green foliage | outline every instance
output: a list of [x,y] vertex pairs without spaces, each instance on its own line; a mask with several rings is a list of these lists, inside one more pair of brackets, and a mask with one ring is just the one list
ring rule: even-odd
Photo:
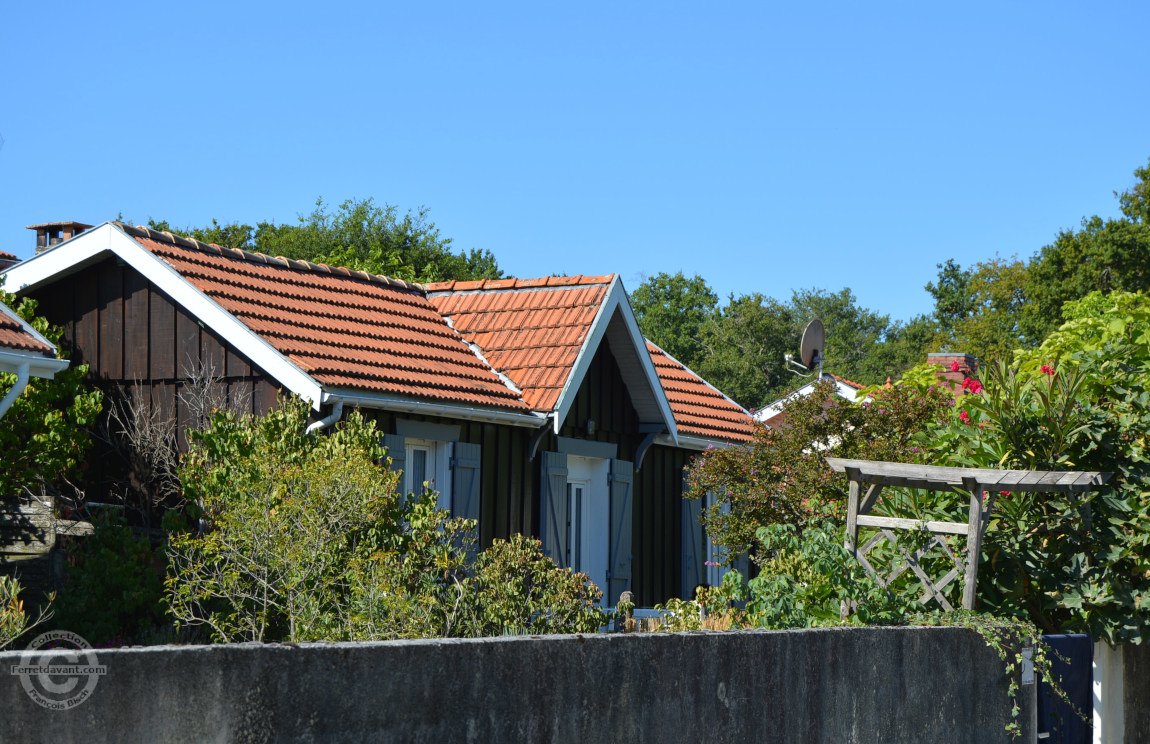
[[864,384],[878,383],[899,370],[890,370],[875,362],[873,353],[877,345],[881,344],[890,328],[889,316],[879,314],[858,305],[856,297],[848,287],[836,293],[815,289],[794,291],[790,305],[792,315],[800,326],[814,318],[821,319],[825,329],[824,369]]
[[169,545],[170,573],[167,581],[171,611],[180,625],[208,625],[216,640],[360,640],[481,635],[508,632],[590,632],[602,625],[603,617],[596,604],[602,594],[585,576],[560,569],[542,554],[539,542],[516,537],[473,555],[474,520],[457,519],[436,507],[437,495],[431,491],[402,498],[397,490],[399,474],[386,468],[374,425],[355,412],[329,435],[306,435],[309,408],[297,399],[286,399],[264,417],[239,417],[228,411],[218,412],[207,431],[190,433],[190,450],[181,467],[181,479],[188,499],[202,515],[202,530],[173,534]]
[[168,623],[164,597],[164,578],[166,563],[163,548],[154,548],[146,536],[136,537],[129,526],[98,518],[94,523],[94,534],[69,546],[67,583],[60,593],[56,605],[55,627],[78,633],[94,645],[120,645],[139,642],[159,627]]
[[469,602],[473,608],[474,626],[469,634],[481,636],[508,634],[593,633],[606,623],[606,614],[600,609],[601,591],[583,574],[559,568],[552,559],[544,555],[540,541],[517,535],[506,541],[497,540],[476,558],[473,577],[469,581]]
[[[1150,627],[1146,617],[1150,606],[1150,464],[1144,433],[1150,429],[1150,364],[1140,346],[1141,329],[1114,336],[1092,349],[1096,332],[1110,333],[1109,324],[1084,322],[1069,324],[1049,348],[1072,349],[1052,364],[1033,370],[1034,356],[1022,353],[1014,366],[991,367],[983,392],[964,398],[953,419],[922,438],[933,446],[932,462],[948,465],[1041,470],[1097,470],[1116,474],[1105,490],[1083,494],[1003,492],[994,496],[993,510],[983,546],[978,602],[995,615],[1027,618],[1046,632],[1085,632],[1113,643],[1141,641]],[[937,500],[933,511],[940,518],[961,518],[965,513],[961,496]],[[1076,343],[1066,336],[1075,330],[1084,332]]]
[[[320,199],[310,214],[300,216],[296,225],[261,222],[257,226],[235,223],[221,225],[213,218],[211,226],[174,231],[202,241],[239,249],[340,266],[412,281],[436,281],[499,278],[503,275],[490,251],[452,252],[452,240],[441,236],[437,227],[429,220],[427,208],[402,214],[392,205],[379,206],[371,198],[363,200],[346,200],[334,212]],[[168,222],[149,220],[149,226],[159,230],[172,230]]]
[[934,317],[938,325],[939,332],[945,336],[949,336],[956,331],[959,324],[973,314],[976,309],[972,291],[970,286],[973,272],[968,269],[964,269],[952,259],[948,259],[945,264],[938,264],[938,285],[928,282],[924,289],[934,297],[935,303]]
[[1030,302],[1026,308],[1025,322],[1033,342],[1039,341],[1056,327],[1061,307],[1068,301],[1080,298],[1094,291],[1125,291],[1132,292],[1150,290],[1150,222],[1147,195],[1150,191],[1150,166],[1134,170],[1137,181],[1133,187],[1117,196],[1124,216],[1116,219],[1103,219],[1097,216],[1082,219],[1080,230],[1061,230],[1053,243],[1040,249],[1031,262]]
[[940,419],[950,407],[950,395],[939,386],[898,385],[874,389],[869,403],[854,404],[837,397],[832,384],[823,380],[811,396],[794,396],[784,405],[785,424],[772,429],[758,427],[750,444],[710,450],[694,458],[688,470],[689,498],[700,498],[707,493],[715,494],[715,504],[703,512],[707,534],[730,555],[737,556],[748,550],[759,563],[769,559],[769,553],[758,539],[758,528],[774,524],[788,524],[800,529],[815,516],[841,515],[846,479],[830,470],[823,459],[825,455],[908,462],[917,456],[919,445],[912,438],[931,422]]
[[1014,348],[1033,348],[1058,327],[1063,305],[1094,292],[1137,291],[1150,290],[1150,225],[1147,195],[1150,191],[1150,167],[1135,169],[1136,183],[1128,190],[1117,195],[1124,217],[1105,219],[1098,216],[1082,218],[1079,230],[1061,230],[1051,244],[1043,247],[1027,261],[995,259],[979,263],[965,270],[952,260],[939,267],[939,280],[925,287],[935,298],[935,318],[939,324],[938,346],[969,353],[986,362],[996,359],[1008,360]]
[[630,294],[631,305],[643,335],[689,368],[695,369],[705,354],[699,338],[700,328],[717,313],[718,298],[702,278],[697,275],[688,279],[680,271],[673,276],[663,273],[647,279]]
[[180,623],[209,625],[218,640],[306,640],[348,636],[350,620],[339,612],[347,605],[353,561],[367,550],[398,549],[401,538],[397,476],[373,464],[382,455],[373,426],[356,413],[328,437],[305,434],[309,407],[299,399],[286,399],[264,417],[240,417],[228,410],[218,412],[205,432],[190,431],[189,451],[181,466],[180,477],[187,499],[202,511],[204,531],[172,535],[169,548],[171,571],[167,582],[172,613]]
[[796,377],[785,367],[784,354],[797,352],[800,329],[790,308],[770,298],[756,293],[730,299],[728,305],[704,324],[699,331],[703,357],[693,369],[741,405],[749,409],[761,407],[777,395],[795,385]]
[[873,625],[892,625],[904,623],[910,615],[923,609],[913,593],[891,593],[879,586],[867,573],[860,562],[843,546],[842,527],[831,521],[822,521],[805,527],[801,533],[792,525],[775,524],[759,528],[757,536],[765,558],[758,576],[745,583],[738,572],[729,572],[724,578],[724,585],[731,585],[733,599],[746,601],[746,622],[753,627],[777,629],[837,625],[843,624],[842,611],[846,603],[854,603],[854,609],[847,619],[850,624]]
[[0,575],[0,652],[32,628],[48,620],[53,612],[48,607],[54,597],[50,596],[36,617],[30,617],[20,596],[23,591],[22,585],[13,577]]
[[880,383],[921,360],[935,335],[934,322],[922,316],[903,324],[858,306],[855,296],[848,288],[835,293],[812,289],[795,292],[788,304],[757,293],[731,297],[721,309],[711,288],[698,276],[688,278],[680,274],[653,276],[633,291],[631,300],[644,335],[747,409],[759,408],[803,383],[785,364],[784,354],[797,354],[801,331],[809,319],[820,318],[826,327],[828,348],[824,350],[824,369],[863,383]]
[[466,636],[472,634],[474,611],[467,574],[467,562],[473,546],[474,520],[457,519],[436,506],[436,494],[431,490],[399,500],[397,514],[373,529],[372,537],[351,563],[348,578],[346,637],[353,640]]
[[[972,270],[960,271],[951,260],[941,269],[938,287],[928,284],[927,288],[936,298],[936,317],[939,323],[939,332],[934,344],[942,349],[971,354],[985,363],[995,359],[1010,359],[1011,352],[1027,338],[1022,316],[1028,306],[1031,281],[1027,263],[1015,258],[1008,260],[996,258],[975,264]],[[958,296],[965,290],[965,298]]]
[[[25,492],[62,492],[69,479],[76,475],[91,440],[89,430],[102,410],[103,394],[86,386],[83,380],[88,370],[87,365],[73,365],[67,369],[57,373],[52,381],[33,377],[5,415],[0,430],[0,496],[10,498]],[[50,341],[58,346],[62,333],[61,329],[49,326],[46,320],[35,315],[37,303],[27,297],[17,301],[14,295],[0,291],[0,301],[14,308],[19,315]],[[0,396],[6,394],[15,381],[15,375],[0,373]]]

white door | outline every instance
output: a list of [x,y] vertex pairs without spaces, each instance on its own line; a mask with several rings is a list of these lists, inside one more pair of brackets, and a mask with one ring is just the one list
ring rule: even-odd
[[607,578],[609,559],[609,498],[607,478],[609,467],[608,460],[569,456],[568,461],[567,499],[568,507],[568,563],[574,570],[585,573],[603,591],[605,602],[608,587]]

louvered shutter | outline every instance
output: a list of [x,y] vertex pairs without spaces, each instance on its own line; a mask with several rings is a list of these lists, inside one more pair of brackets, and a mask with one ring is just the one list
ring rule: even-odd
[[567,526],[568,516],[567,493],[567,457],[565,453],[543,452],[541,456],[541,502],[540,529],[544,552],[561,567],[568,567],[567,554]]
[[[401,472],[405,471],[406,467],[405,459],[406,461],[405,436],[386,434],[382,438],[383,446],[387,448],[387,456],[391,458],[391,462],[390,469]],[[403,483],[401,479],[399,488],[403,491]]]
[[706,582],[706,571],[707,549],[703,527],[700,522],[703,504],[703,499],[692,499],[687,497],[688,491],[686,480],[684,476],[681,510],[682,521],[681,534],[682,555],[681,578],[681,595],[683,599],[694,600],[696,587]]
[[453,516],[478,520],[480,516],[480,488],[481,446],[477,444],[457,442],[452,445],[451,470],[451,481],[452,497],[451,504]]
[[609,550],[607,600],[608,606],[613,606],[617,603],[621,593],[631,588],[632,561],[632,513],[634,468],[633,463],[620,460],[611,460],[610,483],[610,515]]

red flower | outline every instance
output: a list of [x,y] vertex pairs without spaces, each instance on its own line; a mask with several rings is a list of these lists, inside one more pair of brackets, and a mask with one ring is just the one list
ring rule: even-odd
[[959,363],[956,361],[952,361],[950,368],[952,372],[959,372],[960,368]]
[[1005,491],[1000,491],[1000,495],[1006,497],[1008,497],[1012,495],[1012,491],[1007,491],[1003,490]]
[[977,394],[981,392],[983,388],[983,386],[979,381],[975,380],[971,380],[971,383],[969,387],[971,394]]
[[1042,364],[1040,371],[1045,374],[1051,376],[1055,374],[1054,368],[1047,364]]
[[965,389],[969,389],[972,381],[972,379],[968,377],[963,380],[962,387],[965,391]]
[[971,419],[968,413],[964,409],[960,414],[959,418],[964,424],[969,425],[971,424]]

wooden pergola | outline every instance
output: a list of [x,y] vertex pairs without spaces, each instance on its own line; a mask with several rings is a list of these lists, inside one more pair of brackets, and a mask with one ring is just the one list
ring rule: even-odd
[[[826,461],[834,471],[846,474],[849,482],[845,547],[858,559],[881,586],[886,587],[909,568],[917,575],[924,588],[923,602],[933,598],[947,611],[954,609],[941,590],[961,573],[965,573],[962,607],[973,610],[976,593],[978,562],[982,541],[997,494],[1001,491],[1022,492],[1087,492],[1101,488],[1113,474],[1104,472],[1003,470],[908,464],[826,457]],[[951,491],[970,494],[970,509],[968,523],[960,523],[875,516],[870,514],[885,486],[936,491]],[[933,538],[887,576],[881,576],[868,561],[865,554],[885,539],[894,544],[896,540],[892,528],[933,532]],[[935,583],[917,563],[934,545],[938,545],[954,562],[955,568]],[[967,559],[964,566],[940,536],[948,534],[967,535]],[[879,532],[860,548],[858,544],[858,527],[878,528]]]

